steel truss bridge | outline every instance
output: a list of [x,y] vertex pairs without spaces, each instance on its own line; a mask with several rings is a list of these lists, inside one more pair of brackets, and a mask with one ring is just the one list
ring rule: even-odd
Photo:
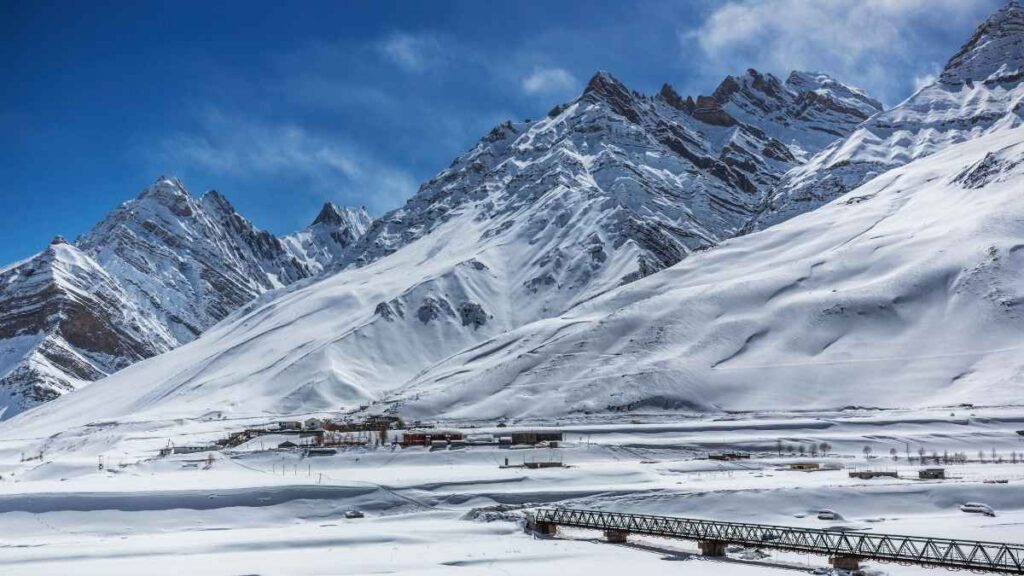
[[603,530],[610,541],[624,541],[628,533],[699,541],[703,554],[711,556],[724,556],[726,545],[732,544],[789,551],[828,555],[836,567],[856,569],[859,560],[871,560],[956,569],[1014,574],[1024,574],[1024,545],[1002,543],[814,529],[633,514],[557,508],[536,509],[529,517],[529,528],[545,534],[555,534],[557,526]]

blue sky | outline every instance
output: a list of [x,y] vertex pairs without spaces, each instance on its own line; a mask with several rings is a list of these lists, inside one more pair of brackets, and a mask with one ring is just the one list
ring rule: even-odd
[[493,126],[506,119],[536,117],[578,93],[594,70],[607,69],[636,90],[652,93],[666,81],[685,94],[710,93],[724,76],[752,67],[782,75],[792,69],[819,70],[860,86],[892,106],[934,75],[1000,0],[781,0],[429,2],[423,1],[236,2],[0,1],[0,239],[0,264],[31,256],[57,234],[74,238],[161,175],[179,175],[194,194],[216,187],[258,226],[282,234],[311,222],[323,201],[366,206],[374,216],[395,207]]

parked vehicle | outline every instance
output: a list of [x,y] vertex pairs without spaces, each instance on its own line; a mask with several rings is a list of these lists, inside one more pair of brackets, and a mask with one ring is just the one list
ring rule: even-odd
[[838,513],[833,510],[827,509],[821,509],[817,514],[817,518],[820,520],[832,521],[844,519],[842,515]]
[[348,519],[353,519],[364,518],[364,514],[357,510],[349,510],[344,513],[344,517]]

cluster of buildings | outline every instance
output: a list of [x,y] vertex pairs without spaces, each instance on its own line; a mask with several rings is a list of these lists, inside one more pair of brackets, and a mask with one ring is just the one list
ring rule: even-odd
[[[168,446],[160,451],[160,456],[211,451],[238,447],[257,438],[268,436],[276,438],[270,449],[304,449],[312,455],[333,454],[332,447],[390,445],[404,447],[422,446],[437,449],[475,445],[505,447],[542,445],[556,448],[563,439],[563,432],[542,430],[511,431],[498,434],[467,434],[460,430],[447,430],[422,427],[406,430],[405,424],[399,417],[386,415],[373,415],[360,420],[349,419],[309,418],[305,420],[283,421],[236,431],[212,444]],[[282,441],[281,436],[288,437]]]
[[559,442],[563,442],[563,433],[558,431],[522,431],[510,432],[497,435],[491,434],[467,434],[458,430],[445,430],[426,429],[404,431],[394,443],[404,447],[420,446],[437,447],[454,447],[474,445],[481,446],[497,446],[501,447],[545,445],[551,447],[557,447]]

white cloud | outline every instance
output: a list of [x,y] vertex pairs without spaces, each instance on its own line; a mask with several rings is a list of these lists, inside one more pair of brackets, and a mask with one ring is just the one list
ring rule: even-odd
[[163,163],[196,168],[217,176],[227,176],[255,182],[267,178],[290,182],[300,182],[307,187],[306,192],[317,196],[334,198],[347,203],[362,203],[374,210],[390,209],[407,198],[416,190],[415,180],[406,172],[378,161],[336,136],[328,137],[314,134],[298,126],[289,124],[261,124],[225,115],[217,111],[210,111],[202,117],[201,128],[197,133],[177,135],[165,141],[162,147]]
[[935,83],[937,79],[937,75],[933,73],[926,73],[926,74],[915,76],[914,81],[914,88],[915,92],[920,90],[925,87]]
[[794,69],[821,71],[862,86],[884,98],[904,93],[915,76],[923,76],[942,64],[960,45],[945,48],[926,41],[950,32],[950,22],[971,28],[999,3],[995,0],[830,0],[730,0],[716,8],[698,29],[684,33],[683,40],[689,47],[695,41],[709,65],[742,69],[752,67],[784,73]]
[[563,68],[535,68],[532,73],[522,79],[521,85],[524,92],[528,94],[552,93],[563,92],[572,90],[577,87],[577,82],[574,76]]
[[422,71],[442,60],[444,53],[440,41],[435,37],[428,35],[417,35],[406,33],[395,33],[382,40],[377,46],[378,50],[386,57],[397,65],[407,70],[417,72]]

